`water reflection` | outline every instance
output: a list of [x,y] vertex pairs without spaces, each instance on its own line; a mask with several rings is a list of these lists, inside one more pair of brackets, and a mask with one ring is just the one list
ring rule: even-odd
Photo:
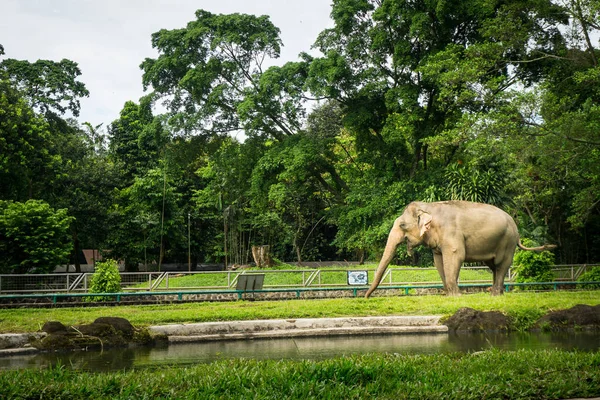
[[509,334],[435,334],[352,336],[263,340],[228,341],[207,343],[190,343],[173,345],[157,348],[114,349],[101,352],[77,352],[24,355],[0,358],[0,369],[46,368],[57,364],[80,370],[105,371],[126,370],[136,368],[160,367],[166,365],[190,365],[198,363],[208,363],[218,359],[237,358],[270,359],[307,359],[320,360],[342,355],[373,353],[426,354],[454,352],[471,352],[494,348],[506,350],[531,349],[552,349],[596,351],[600,350],[600,333],[571,333],[549,334],[545,333]]

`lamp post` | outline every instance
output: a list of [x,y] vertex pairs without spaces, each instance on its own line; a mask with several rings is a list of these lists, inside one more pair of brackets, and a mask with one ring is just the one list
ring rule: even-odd
[[190,234],[191,230],[191,215],[192,214],[188,213],[188,272],[191,272],[191,238]]

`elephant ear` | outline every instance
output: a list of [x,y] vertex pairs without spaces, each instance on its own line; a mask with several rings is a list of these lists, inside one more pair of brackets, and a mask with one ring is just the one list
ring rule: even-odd
[[431,214],[427,213],[428,212],[421,211],[421,212],[418,216],[418,225],[420,232],[419,234],[421,238],[430,228],[431,226],[432,217]]

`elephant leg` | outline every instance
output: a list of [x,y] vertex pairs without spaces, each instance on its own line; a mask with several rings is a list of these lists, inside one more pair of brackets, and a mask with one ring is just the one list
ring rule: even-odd
[[446,281],[444,269],[443,260],[442,254],[436,253],[434,251],[433,255],[434,259],[434,264],[441,278],[444,288],[446,288]]
[[443,265],[445,280],[446,295],[455,296],[461,295],[458,286],[458,280],[460,269],[465,257],[464,249],[458,246],[449,246],[449,248],[442,251]]
[[500,262],[494,263],[495,267],[493,270],[493,284],[491,292],[491,295],[502,295],[504,292],[504,280],[507,273],[512,263],[512,257],[506,257]]
[[492,288],[489,289],[492,294],[493,290],[497,277],[497,267],[493,260],[489,260],[491,261],[486,261],[484,262],[489,268],[492,272]]

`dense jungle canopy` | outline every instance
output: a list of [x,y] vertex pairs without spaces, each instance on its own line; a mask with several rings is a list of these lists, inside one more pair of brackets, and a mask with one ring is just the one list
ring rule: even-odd
[[[111,256],[125,260],[129,271],[143,262],[188,262],[188,223],[193,262],[249,263],[251,245],[271,245],[273,256],[285,261],[378,259],[392,222],[409,202],[460,199],[496,204],[516,218],[522,237],[555,244],[558,263],[600,262],[600,73],[599,60],[600,0],[332,0],[333,27],[319,34],[312,53],[300,53],[296,62],[277,63],[282,44],[279,30],[268,17],[241,14],[219,15],[199,9],[186,26],[154,33],[150,39],[157,57],[140,60],[146,97],[124,103],[119,119],[96,126],[78,120],[80,98],[89,95],[77,63],[70,60],[29,62],[10,58],[10,49],[0,48],[0,252],[7,255],[0,263],[0,272],[46,272],[83,248],[111,249]],[[410,257],[400,247],[397,263],[431,264],[427,250]]]

